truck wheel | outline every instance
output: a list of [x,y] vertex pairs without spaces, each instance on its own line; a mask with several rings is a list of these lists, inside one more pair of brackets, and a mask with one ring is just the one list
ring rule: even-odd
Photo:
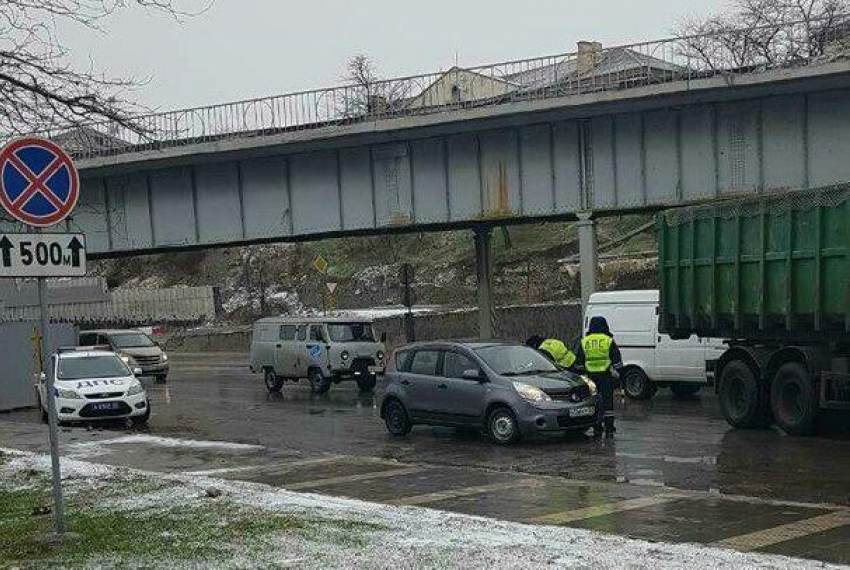
[[376,385],[377,381],[377,377],[373,374],[369,374],[369,375],[358,378],[356,382],[360,391],[365,393],[372,392]]
[[745,362],[738,360],[733,360],[724,367],[721,376],[718,390],[721,412],[729,424],[736,428],[744,429],[764,427],[769,424],[768,404],[768,396],[756,378],[752,370]]
[[404,436],[410,433],[412,429],[412,424],[406,410],[401,402],[395,399],[390,399],[384,407],[383,415],[388,432],[395,436]]
[[815,392],[815,386],[808,371],[800,364],[796,362],[790,362],[781,367],[772,381],[771,390],[771,403],[775,421],[782,430],[791,435],[811,435],[814,431],[818,410],[818,399]]
[[690,383],[674,383],[670,385],[671,392],[678,398],[683,399],[689,399],[694,397],[701,389],[703,385]]
[[625,394],[631,399],[636,400],[648,400],[653,398],[657,391],[657,387],[646,375],[640,368],[634,367],[630,367],[623,371],[622,376],[622,382]]
[[276,375],[274,369],[266,369],[264,373],[264,380],[267,388],[270,393],[278,393],[281,391],[283,384],[283,379]]
[[320,369],[316,368],[311,368],[308,374],[308,378],[311,386],[312,393],[317,394],[324,394],[330,389],[332,381],[330,377],[324,375]]

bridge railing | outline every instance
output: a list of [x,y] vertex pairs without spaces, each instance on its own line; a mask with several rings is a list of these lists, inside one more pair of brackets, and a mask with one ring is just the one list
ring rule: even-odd
[[63,144],[76,158],[89,158],[305,130],[379,121],[388,119],[502,105],[514,102],[551,99],[607,91],[620,91],[655,84],[682,82],[721,76],[729,78],[784,68],[813,65],[850,58],[850,16],[839,16],[826,21],[790,22],[767,26],[727,29],[709,33],[606,48],[588,42],[572,53],[465,68],[458,67],[432,73],[240,101],[211,106],[141,115],[120,125],[104,122],[62,129],[46,134]]

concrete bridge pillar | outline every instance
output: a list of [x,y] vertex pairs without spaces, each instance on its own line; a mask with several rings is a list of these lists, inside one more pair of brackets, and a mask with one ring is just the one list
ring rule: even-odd
[[596,292],[598,268],[597,237],[595,222],[592,218],[592,212],[580,212],[578,216],[578,225],[581,286],[582,305],[585,309],[592,293]]
[[492,339],[495,335],[495,306],[493,290],[493,264],[492,241],[492,227],[484,225],[476,225],[474,229],[474,236],[476,263],[477,285],[479,337],[483,339]]

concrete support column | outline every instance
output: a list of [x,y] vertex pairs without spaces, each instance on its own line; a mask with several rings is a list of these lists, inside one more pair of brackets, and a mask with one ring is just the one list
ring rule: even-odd
[[592,293],[596,292],[598,268],[597,237],[595,222],[592,218],[592,212],[583,212],[578,214],[578,225],[581,286],[582,306],[586,307]]
[[493,339],[495,334],[495,305],[493,291],[493,257],[491,240],[492,236],[492,227],[480,225],[474,227],[474,236],[476,263],[478,308],[479,338],[484,339]]

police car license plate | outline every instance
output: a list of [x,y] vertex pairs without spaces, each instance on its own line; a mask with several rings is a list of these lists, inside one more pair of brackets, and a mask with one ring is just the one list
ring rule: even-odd
[[105,403],[95,403],[91,405],[91,409],[95,411],[111,411],[119,409],[119,404],[114,402],[107,402]]
[[580,407],[578,408],[574,408],[569,410],[569,416],[572,418],[592,416],[595,412],[595,408],[591,407]]

